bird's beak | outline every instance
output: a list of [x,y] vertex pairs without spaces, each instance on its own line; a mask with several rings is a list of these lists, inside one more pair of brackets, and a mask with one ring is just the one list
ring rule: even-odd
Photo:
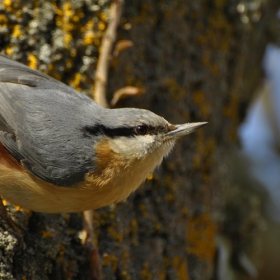
[[196,123],[189,123],[178,125],[174,125],[174,129],[166,133],[165,138],[167,140],[168,140],[181,137],[189,134],[193,132],[206,125],[208,123],[206,122],[198,122]]

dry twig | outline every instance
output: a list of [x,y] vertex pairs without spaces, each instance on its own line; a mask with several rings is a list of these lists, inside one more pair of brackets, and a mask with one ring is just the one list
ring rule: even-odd
[[129,40],[118,40],[120,41],[116,42],[115,48],[113,52],[113,57],[117,57],[120,53],[128,48],[129,48],[133,46],[133,42]]
[[108,71],[109,58],[112,51],[112,47],[116,37],[116,32],[119,22],[121,15],[122,7],[124,0],[113,0],[110,9],[111,20],[110,21],[103,37],[100,50],[100,53],[97,65],[96,75],[95,82],[95,86],[93,96],[94,100],[99,104],[104,107],[109,107],[106,99],[106,95],[105,91],[107,83]]
[[115,106],[120,99],[125,97],[132,96],[140,95],[145,93],[145,89],[131,86],[126,86],[120,89],[115,92],[112,99],[110,103],[112,107]]

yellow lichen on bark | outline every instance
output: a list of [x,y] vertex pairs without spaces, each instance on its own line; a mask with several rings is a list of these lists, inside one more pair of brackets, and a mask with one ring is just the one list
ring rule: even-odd
[[214,260],[215,253],[216,251],[215,238],[217,231],[216,226],[210,214],[206,213],[202,215],[192,219],[189,223],[188,228],[187,239],[189,243],[188,252],[197,256],[200,260],[205,261],[211,265]]

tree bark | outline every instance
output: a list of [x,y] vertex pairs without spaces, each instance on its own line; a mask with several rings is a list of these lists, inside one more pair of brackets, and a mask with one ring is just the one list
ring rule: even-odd
[[[124,9],[117,35],[118,39],[132,40],[134,46],[112,58],[107,90],[109,101],[115,91],[124,86],[133,86],[146,89],[145,95],[128,98],[120,101],[117,106],[137,107],[151,110],[173,123],[208,121],[208,126],[178,142],[172,153],[145,183],[123,203],[94,211],[94,222],[96,239],[102,264],[103,279],[218,279],[217,273],[219,249],[218,239],[225,236],[232,246],[232,255],[248,250],[253,254],[260,232],[253,229],[243,230],[251,225],[257,225],[259,221],[247,218],[260,209],[252,205],[250,192],[244,193],[232,183],[227,165],[228,155],[237,145],[236,130],[254,90],[259,84],[262,78],[261,62],[266,44],[274,37],[274,16],[280,4],[272,0],[263,2],[253,10],[242,10],[239,5],[249,2],[225,1],[202,1],[127,0],[124,4]],[[101,40],[109,18],[109,2],[74,1],[4,1],[0,5],[0,52],[46,73],[91,96],[94,85],[94,76]],[[19,228],[17,237],[2,222],[0,234],[0,279],[89,279],[86,255],[78,233],[82,230],[82,214],[52,215],[34,213],[8,205],[8,212]],[[240,272],[238,264],[231,268],[241,277],[235,279],[246,279],[246,271]]]

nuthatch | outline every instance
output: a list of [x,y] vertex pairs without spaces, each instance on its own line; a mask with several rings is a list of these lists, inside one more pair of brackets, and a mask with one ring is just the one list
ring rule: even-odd
[[126,197],[138,187],[163,159],[169,152],[178,138],[191,133],[207,123],[190,123],[179,125],[172,125],[163,118],[147,110],[131,108],[115,109],[107,109],[103,108],[87,97],[48,76],[21,64],[0,56],[0,195],[12,203],[34,211],[51,213],[66,212],[74,212],[97,208],[118,202]]

